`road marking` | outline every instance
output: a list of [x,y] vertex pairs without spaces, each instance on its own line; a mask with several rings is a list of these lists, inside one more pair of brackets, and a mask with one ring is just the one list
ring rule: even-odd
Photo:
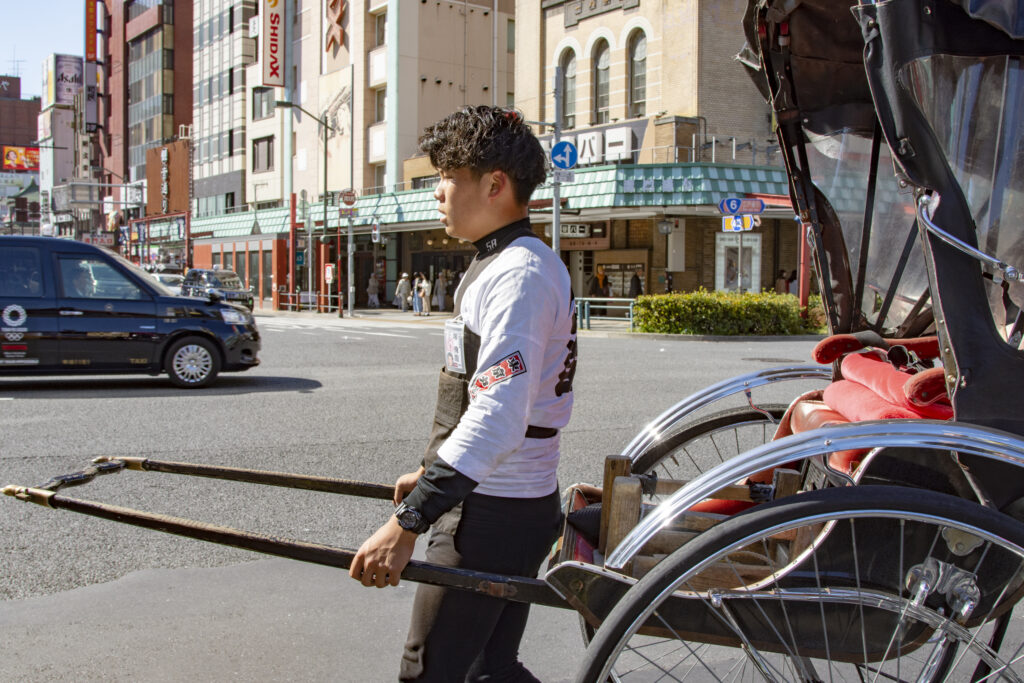
[[395,333],[375,332],[363,331],[362,334],[377,336],[393,337],[400,338],[404,338],[413,339],[418,338],[414,335],[401,334]]

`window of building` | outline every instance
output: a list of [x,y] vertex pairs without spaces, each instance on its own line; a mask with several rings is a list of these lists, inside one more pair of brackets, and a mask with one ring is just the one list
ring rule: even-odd
[[384,46],[386,43],[386,29],[387,17],[386,13],[381,13],[374,16],[374,47]]
[[629,85],[628,89],[629,105],[629,118],[640,118],[646,116],[646,35],[641,31],[637,31],[631,36],[628,47],[629,59],[628,63],[629,73]]
[[268,87],[254,87],[252,93],[252,116],[253,120],[258,120],[270,117],[274,112],[274,98],[273,89]]
[[563,54],[560,65],[562,81],[561,86],[563,96],[561,128],[566,129],[576,128],[576,56],[574,51],[570,49]]
[[514,92],[506,92],[506,107],[515,107],[515,96]]
[[274,153],[273,149],[274,137],[268,137],[257,139],[253,141],[253,172],[262,172],[274,170]]
[[507,23],[507,50],[510,54],[515,52],[515,22],[513,19],[509,19]]
[[610,49],[606,40],[600,40],[596,46],[593,55],[593,80],[594,85],[593,110],[593,120],[596,125],[609,122],[610,94]]
[[386,182],[386,164],[380,164],[373,167],[374,173],[374,184],[375,188],[378,188],[378,193],[384,190]]
[[386,92],[386,88],[382,88],[374,91],[375,104],[374,109],[374,123],[386,121],[386,107],[387,101]]
[[434,174],[430,176],[414,177],[412,180],[412,189],[423,189],[436,187],[439,181],[439,175]]

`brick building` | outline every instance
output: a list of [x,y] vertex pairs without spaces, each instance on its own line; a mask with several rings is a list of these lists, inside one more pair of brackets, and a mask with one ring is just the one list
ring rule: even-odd
[[[584,182],[589,199],[583,200],[582,187],[563,186],[562,196],[578,196],[585,205],[572,218],[563,217],[562,249],[578,292],[599,264],[612,274],[612,294],[625,295],[630,272],[641,266],[645,273],[645,291],[665,291],[669,275],[676,290],[771,288],[778,269],[796,268],[796,235],[787,197],[769,197],[770,203],[783,206],[767,213],[761,225],[742,235],[723,233],[717,202],[723,197],[765,194],[761,181],[778,168],[779,157],[772,133],[769,109],[735,57],[744,43],[741,22],[744,0],[615,0],[593,3],[576,0],[517,1],[516,104],[531,121],[555,122],[556,67],[564,95],[560,139],[573,141],[579,152],[579,170],[612,169],[617,183]],[[544,128],[542,142],[551,146],[551,128]]]

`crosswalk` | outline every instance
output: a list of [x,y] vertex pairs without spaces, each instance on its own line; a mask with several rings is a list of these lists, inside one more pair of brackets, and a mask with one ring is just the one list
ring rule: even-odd
[[262,333],[267,334],[286,332],[296,332],[314,335],[325,334],[364,338],[393,338],[416,339],[444,335],[440,327],[419,325],[410,323],[367,321],[358,319],[318,318],[304,318],[260,316],[256,320],[257,326]]

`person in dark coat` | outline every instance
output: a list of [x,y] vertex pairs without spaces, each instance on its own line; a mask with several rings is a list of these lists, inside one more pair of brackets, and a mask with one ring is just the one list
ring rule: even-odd
[[634,299],[643,294],[643,285],[641,277],[643,270],[642,268],[637,268],[633,274],[630,281],[629,297]]

